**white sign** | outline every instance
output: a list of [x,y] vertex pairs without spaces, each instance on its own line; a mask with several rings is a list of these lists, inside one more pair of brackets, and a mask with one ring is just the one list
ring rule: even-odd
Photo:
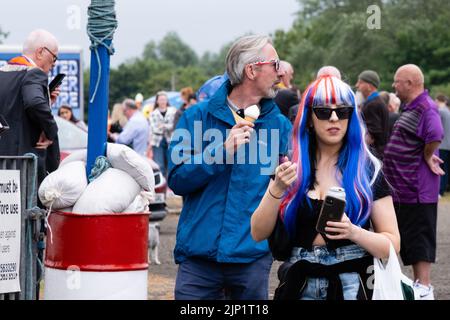
[[21,209],[20,170],[0,170],[0,294],[20,291],[19,271],[20,263],[21,223]]

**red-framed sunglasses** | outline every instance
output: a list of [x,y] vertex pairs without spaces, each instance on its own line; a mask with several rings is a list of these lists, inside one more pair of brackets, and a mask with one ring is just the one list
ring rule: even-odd
[[274,70],[278,72],[280,68],[280,60],[278,59],[272,59],[274,60],[265,61],[261,61],[253,63],[251,64],[259,66],[268,64],[272,64],[275,68],[276,69]]

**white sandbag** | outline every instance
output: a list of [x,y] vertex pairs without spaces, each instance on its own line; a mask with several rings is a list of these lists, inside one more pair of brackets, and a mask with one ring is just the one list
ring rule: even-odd
[[129,207],[124,210],[124,213],[132,213],[149,212],[149,206],[150,202],[153,198],[153,197],[152,193],[143,191],[141,191],[136,197]]
[[38,194],[42,204],[48,207],[52,206],[52,209],[60,209],[73,206],[83,193],[87,186],[87,181],[85,169],[85,163],[81,161],[73,161],[53,172],[44,179],[39,188]]
[[86,163],[87,155],[87,150],[83,149],[85,150],[79,150],[72,153],[68,156],[62,160],[59,166],[60,168],[71,162],[76,161],[82,161]]
[[154,192],[154,175],[153,170],[149,161],[127,146],[126,145],[109,143],[107,145],[107,158],[110,162],[113,168],[123,170],[136,180],[136,181],[145,191]]
[[115,168],[108,169],[92,182],[87,187],[81,196],[75,204],[73,208],[73,213],[122,213],[134,200],[141,190],[140,186],[137,183],[130,175],[123,171]]

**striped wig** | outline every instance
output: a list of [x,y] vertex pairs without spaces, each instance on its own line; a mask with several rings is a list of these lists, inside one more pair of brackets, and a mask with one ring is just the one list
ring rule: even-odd
[[311,205],[306,193],[314,186],[315,175],[314,171],[316,154],[316,139],[314,131],[308,130],[310,124],[313,106],[346,105],[355,108],[349,120],[344,142],[339,152],[337,167],[343,177],[340,182],[346,193],[346,206],[345,211],[353,224],[363,226],[369,217],[372,203],[372,195],[371,186],[375,180],[381,167],[380,161],[371,154],[365,142],[365,128],[356,109],[355,95],[350,86],[336,77],[330,76],[322,76],[308,86],[303,95],[294,125],[292,141],[292,161],[298,164],[298,175],[296,183],[289,188],[285,195],[280,208],[281,217],[290,235],[295,235],[297,213],[300,206]]

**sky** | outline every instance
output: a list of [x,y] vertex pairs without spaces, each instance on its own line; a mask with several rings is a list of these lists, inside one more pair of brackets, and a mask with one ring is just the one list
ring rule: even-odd
[[[111,66],[116,67],[128,59],[141,56],[146,43],[152,40],[158,42],[170,31],[176,31],[181,39],[197,52],[200,56],[207,51],[217,53],[223,45],[246,33],[269,34],[278,29],[289,30],[295,20],[295,14],[299,8],[298,0],[136,0],[116,0],[116,12],[119,26],[115,33],[113,42],[116,52],[111,58]],[[90,57],[89,52],[90,42],[86,32],[88,0],[21,0],[20,10],[12,0],[0,0],[0,26],[2,30],[10,33],[7,39],[2,42],[7,45],[21,45],[29,32],[37,28],[44,28],[56,36],[61,46],[79,46],[83,48],[85,65],[89,64]]]

